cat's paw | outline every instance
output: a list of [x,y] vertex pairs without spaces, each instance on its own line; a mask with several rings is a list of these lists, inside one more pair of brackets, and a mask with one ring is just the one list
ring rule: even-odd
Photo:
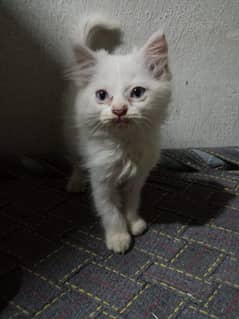
[[109,235],[106,236],[106,245],[108,249],[113,251],[116,253],[124,253],[129,249],[131,241],[131,237],[129,233],[125,232],[126,233],[117,233]]
[[147,228],[147,223],[141,218],[136,219],[138,220],[132,221],[130,223],[130,228],[132,235],[137,236],[137,235],[141,235]]

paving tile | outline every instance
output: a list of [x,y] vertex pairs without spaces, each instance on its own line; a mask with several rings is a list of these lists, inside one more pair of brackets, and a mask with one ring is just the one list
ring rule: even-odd
[[77,231],[68,235],[65,239],[65,241],[77,246],[81,248],[89,251],[95,255],[95,257],[98,256],[101,258],[110,256],[111,255],[111,251],[109,251],[106,247],[104,240],[95,238],[90,235],[92,234],[86,234],[79,231]]
[[213,194],[210,200],[210,204],[215,207],[222,207],[227,206],[238,209],[239,207],[239,196],[236,196],[228,192],[226,192],[218,191]]
[[180,271],[178,271],[170,266],[167,266],[163,264],[153,264],[144,272],[140,278],[141,279],[147,282],[158,283],[162,282],[167,284],[173,287],[179,291],[183,292],[189,296],[191,296],[198,301],[202,300],[206,300],[211,293],[212,293],[216,286],[214,283],[210,283],[204,282],[192,276],[187,275]]
[[184,241],[178,239],[170,238],[164,235],[162,235],[154,231],[149,229],[149,231],[147,232],[142,236],[136,238],[135,241],[135,247],[142,250],[142,249],[149,253],[155,254],[167,259],[169,259],[175,256],[178,251],[184,246]]
[[116,273],[103,268],[93,264],[92,264],[85,267],[68,282],[74,285],[99,298],[103,301],[116,308],[120,308],[125,306],[134,296],[141,289],[141,285],[131,280]]
[[14,205],[18,207],[19,210],[32,211],[39,214],[43,214],[47,212],[66,200],[66,197],[60,192],[54,191],[50,189],[47,189],[43,187],[42,189],[37,188],[35,189],[31,189],[31,191],[23,196],[14,200]]
[[139,272],[141,268],[142,267],[147,264],[150,263],[150,258],[149,256],[138,251],[134,249],[131,249],[127,254],[121,255],[112,254],[112,258],[106,259],[106,263],[105,264],[115,270],[128,275],[129,276],[133,276]]
[[37,318],[42,319],[72,319],[95,318],[92,316],[90,316],[94,311],[99,303],[93,298],[91,298],[85,294],[79,292],[71,291],[61,296],[49,307],[37,316]]
[[189,243],[187,247],[186,248],[173,263],[174,267],[181,269],[186,272],[195,275],[199,276],[203,276],[207,271],[210,266],[214,263],[221,253],[217,251],[196,243]]
[[227,319],[238,319],[239,311],[239,289],[234,288],[227,285],[223,285],[216,295],[209,304],[209,308],[220,318]]
[[181,215],[179,215],[173,214],[168,211],[163,211],[161,210],[158,216],[154,221],[150,227],[152,229],[168,234],[172,236],[176,236],[181,227],[188,224],[189,223],[189,219]]
[[[207,309],[193,309],[187,306],[187,307],[184,308],[182,312],[179,313],[173,317],[171,318],[174,319],[210,319],[214,318],[210,315],[212,314],[207,313]],[[215,314],[214,317],[215,319]]]
[[225,228],[239,233],[239,210],[237,210],[227,207],[221,209],[220,213],[216,218],[212,220],[212,223],[216,225],[217,226]]
[[77,195],[68,196],[66,201],[63,203],[59,205],[50,211],[50,215],[51,214],[60,218],[64,218],[65,220],[72,221],[79,227],[85,224],[88,225],[94,221],[95,219],[95,215],[92,211],[92,206],[93,204],[84,197],[83,194],[75,194]]
[[169,317],[175,308],[182,300],[178,295],[164,287],[154,285],[149,288],[145,289],[142,293],[138,294],[137,299],[130,305],[127,308],[123,313],[123,318],[129,319],[133,318],[142,319],[165,318]]
[[116,312],[111,309],[105,308],[105,309],[103,308],[102,310],[98,311],[97,312],[93,317],[95,319],[111,319],[115,318],[119,319],[123,319],[126,318],[122,316],[118,313],[120,312]]
[[26,271],[22,271],[21,276],[21,283],[17,292],[12,301],[16,304],[24,308],[31,314],[39,310],[46,304],[47,304],[60,293],[60,290],[55,287],[51,285],[46,281],[38,277],[33,274]]
[[51,242],[24,228],[19,228],[15,231],[10,233],[5,239],[0,241],[0,248],[4,253],[4,251],[9,254],[15,256],[23,263],[30,263],[35,262],[39,260],[53,251],[60,245],[56,242]]
[[35,213],[35,211],[29,211],[29,210],[19,206],[18,205],[17,203],[11,203],[11,204],[7,206],[2,209],[2,213],[6,216],[7,216],[11,217],[12,223],[18,223],[27,225],[31,227],[31,228],[35,228],[37,226],[43,221],[45,217],[40,214]]
[[233,283],[231,284],[235,284],[239,285],[239,260],[237,259],[233,259],[228,256],[224,259],[224,260],[215,271],[213,274],[213,278],[220,279],[220,281],[227,281]]
[[203,226],[192,226],[187,228],[182,237],[185,239],[190,239],[200,241],[202,245],[204,243],[216,248],[224,252],[238,255],[239,251],[239,234],[229,233],[220,229],[215,229],[210,227],[206,225],[201,225]]
[[0,319],[12,319],[10,318],[19,319],[25,319],[28,318],[17,309],[17,308],[10,304],[1,305],[1,300],[0,302]]
[[64,237],[67,233],[78,227],[73,223],[73,222],[65,220],[61,218],[55,217],[57,216],[48,215],[42,220],[40,224],[35,227],[35,231],[41,235],[42,236],[50,240],[54,241],[59,240]]
[[43,260],[31,269],[34,271],[54,281],[60,281],[58,280],[64,281],[72,277],[76,272],[80,270],[85,261],[93,258],[91,255],[81,250],[68,246],[63,246],[58,249],[52,254],[48,257]]
[[199,200],[201,201],[192,200],[186,197],[184,192],[178,192],[178,193],[164,197],[161,201],[160,203],[160,207],[161,209],[170,211],[175,214],[185,216],[185,218],[193,219],[194,220],[198,221],[198,223],[204,223],[212,218],[218,214],[218,208],[216,208],[210,207],[208,202],[207,201]]

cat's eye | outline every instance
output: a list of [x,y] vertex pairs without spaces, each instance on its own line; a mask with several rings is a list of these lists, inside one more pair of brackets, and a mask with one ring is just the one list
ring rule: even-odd
[[131,98],[137,99],[141,98],[144,94],[146,90],[145,88],[138,86],[136,87],[135,87],[131,90],[130,95]]
[[97,90],[96,93],[96,97],[99,102],[103,102],[108,98],[108,94],[106,90],[100,89],[101,90]]

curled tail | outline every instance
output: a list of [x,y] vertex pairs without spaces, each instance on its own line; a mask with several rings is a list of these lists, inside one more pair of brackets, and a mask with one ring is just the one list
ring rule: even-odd
[[101,49],[105,49],[106,51],[111,52],[122,43],[122,32],[118,24],[111,19],[107,17],[99,15],[94,15],[87,17],[83,18],[81,22],[78,30],[75,34],[73,38],[73,45],[83,45],[94,51],[96,51]]
[[108,18],[100,15],[91,15],[91,16],[83,18],[72,39],[74,59],[73,65],[66,70],[65,75],[66,78],[71,80],[75,83],[78,88],[82,88],[89,83],[91,78],[95,72],[95,67],[98,62],[98,55],[96,51],[103,49],[106,51],[111,52],[119,45],[121,44],[122,33],[119,27],[115,22]]

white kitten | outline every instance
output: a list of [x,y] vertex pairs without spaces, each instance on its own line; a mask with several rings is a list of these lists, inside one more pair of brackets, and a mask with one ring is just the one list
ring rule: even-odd
[[[70,78],[76,83],[77,92],[75,97],[74,114],[73,118],[75,125],[76,150],[82,159],[84,168],[88,169],[96,209],[101,218],[104,227],[107,247],[117,253],[123,253],[130,247],[131,235],[140,235],[146,228],[146,223],[138,214],[138,209],[141,190],[150,171],[159,160],[160,146],[159,132],[161,123],[165,118],[171,93],[170,82],[171,76],[168,65],[168,51],[165,36],[160,32],[156,32],[141,49],[135,50],[131,53],[126,55],[111,55],[106,50],[111,51],[117,43],[112,37],[107,43],[107,36],[110,32],[119,38],[119,29],[113,24],[102,18],[92,17],[85,21],[81,28],[82,32],[74,41],[73,48],[76,63],[69,73]],[[80,176],[78,168],[76,168],[68,185],[68,191],[79,191]],[[101,47],[105,49],[96,50]]]

